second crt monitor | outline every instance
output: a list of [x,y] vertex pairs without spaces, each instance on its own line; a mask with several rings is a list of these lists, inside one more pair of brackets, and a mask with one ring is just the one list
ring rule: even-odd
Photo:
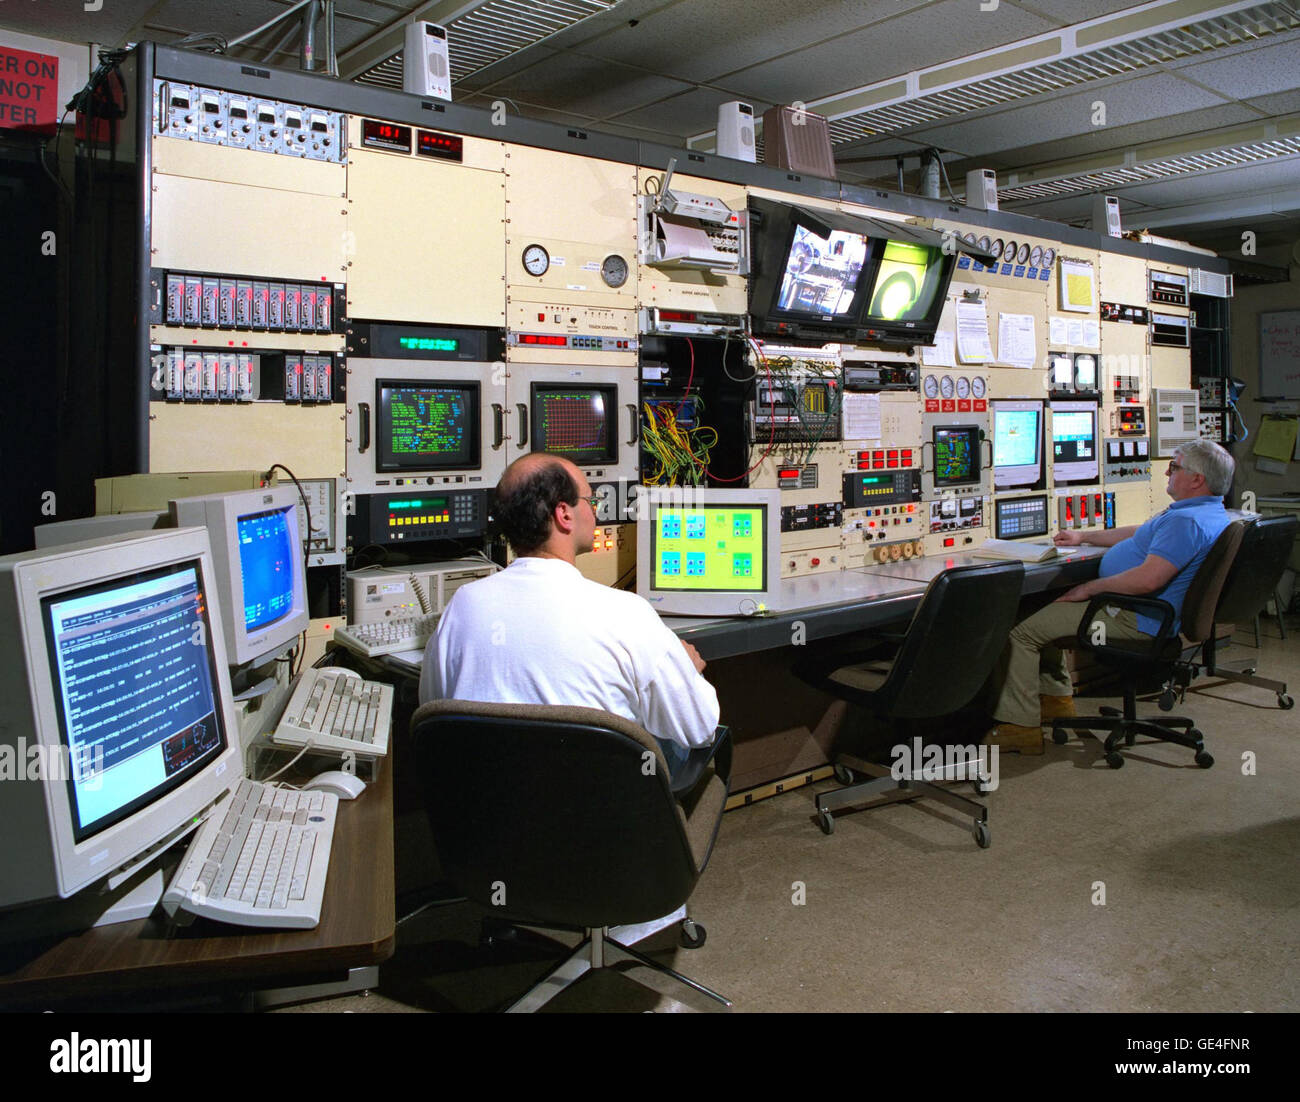
[[637,501],[637,592],[663,615],[730,616],[757,615],[779,607],[780,491],[680,487],[644,489]]

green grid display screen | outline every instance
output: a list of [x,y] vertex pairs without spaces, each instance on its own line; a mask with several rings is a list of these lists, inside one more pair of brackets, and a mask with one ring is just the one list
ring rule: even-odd
[[670,506],[657,508],[652,518],[651,553],[653,566],[651,588],[659,590],[732,592],[762,591],[766,589],[767,564],[765,554],[766,505],[704,505],[690,507]]

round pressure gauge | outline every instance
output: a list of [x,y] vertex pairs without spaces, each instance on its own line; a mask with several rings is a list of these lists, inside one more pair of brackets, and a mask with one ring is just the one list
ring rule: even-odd
[[977,244],[975,235],[971,232],[968,232],[962,235],[962,239],[966,244],[973,245]]
[[986,390],[986,386],[984,378],[980,376],[975,376],[971,381],[971,390],[974,397],[978,399],[983,398]]
[[1029,261],[1030,265],[1034,267],[1040,267],[1043,259],[1044,251],[1042,247],[1035,245],[1031,251]]
[[602,264],[601,271],[602,278],[607,285],[613,288],[621,287],[626,281],[629,273],[627,261],[622,257],[616,254],[611,254],[605,258]]
[[1004,243],[1001,238],[995,238],[989,246],[989,250],[993,253],[995,258],[1000,258],[1003,251]]
[[534,276],[541,276],[545,274],[550,264],[549,254],[545,248],[537,244],[533,244],[526,247],[522,255],[522,262],[527,273]]
[[937,377],[932,375],[926,375],[923,381],[923,390],[926,397],[932,399],[938,397],[939,385]]
[[1055,249],[1049,247],[1044,250],[1042,261],[1043,267],[1051,267],[1056,259],[1057,254]]
[[984,250],[990,250],[991,245],[991,241],[988,235],[984,235],[979,238],[977,243],[980,248]]
[[1017,251],[1016,260],[1018,264],[1026,264],[1030,256],[1031,248],[1028,243],[1022,243]]
[[956,396],[960,399],[965,399],[969,397],[971,388],[970,380],[964,376],[959,376],[956,380]]
[[940,388],[941,396],[945,399],[952,399],[954,392],[954,383],[952,378],[945,374],[940,381]]
[[1014,261],[1016,257],[1018,246],[1016,241],[1012,240],[1008,240],[1004,247],[1002,257],[1003,261],[1009,263]]

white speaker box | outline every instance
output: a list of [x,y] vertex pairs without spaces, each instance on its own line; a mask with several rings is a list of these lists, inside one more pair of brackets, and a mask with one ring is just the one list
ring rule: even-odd
[[739,101],[730,101],[719,106],[717,120],[717,137],[716,150],[718,155],[752,163],[756,162],[755,130],[752,106]]
[[996,171],[991,169],[979,169],[968,172],[966,176],[966,190],[965,203],[969,208],[994,211],[999,210]]
[[1094,197],[1092,221],[1092,229],[1096,232],[1105,233],[1113,237],[1122,237],[1122,231],[1118,198],[1114,196],[1099,195]]
[[452,100],[449,55],[446,28],[430,22],[415,21],[406,25],[403,58],[403,87],[406,92],[448,100]]

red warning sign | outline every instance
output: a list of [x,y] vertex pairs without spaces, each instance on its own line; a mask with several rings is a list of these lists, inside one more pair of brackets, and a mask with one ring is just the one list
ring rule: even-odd
[[0,128],[40,134],[53,134],[57,122],[58,100],[58,57],[34,53],[0,45]]

